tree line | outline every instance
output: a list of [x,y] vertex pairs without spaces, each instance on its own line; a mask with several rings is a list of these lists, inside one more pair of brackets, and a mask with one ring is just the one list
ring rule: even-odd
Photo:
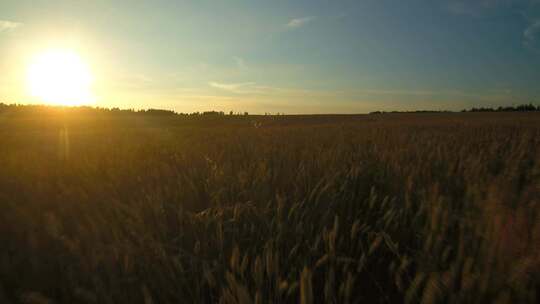
[[516,106],[505,106],[507,107],[500,106],[496,108],[487,107],[483,107],[477,108],[475,107],[469,110],[462,110],[462,112],[525,112],[540,111],[540,104],[539,106],[535,106],[531,103],[529,104],[524,104]]
[[[495,108],[491,107],[474,107],[470,109],[464,109],[460,112],[535,112],[540,111],[540,105],[536,106],[531,103],[529,104],[525,104],[514,106],[500,106]],[[414,110],[412,111],[376,111],[368,113],[370,114],[377,114],[398,113],[452,113],[455,111],[443,110]]]

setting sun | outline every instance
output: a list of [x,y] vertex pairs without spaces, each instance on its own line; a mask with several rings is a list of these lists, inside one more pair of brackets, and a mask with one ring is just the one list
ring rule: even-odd
[[27,78],[29,93],[34,97],[45,103],[59,105],[73,106],[92,103],[94,99],[91,92],[92,76],[88,67],[79,55],[74,52],[69,50],[51,50],[40,54],[33,58],[28,67]]

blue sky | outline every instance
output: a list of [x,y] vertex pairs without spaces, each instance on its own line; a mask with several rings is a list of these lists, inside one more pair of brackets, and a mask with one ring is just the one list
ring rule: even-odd
[[96,105],[135,108],[168,108],[183,112],[208,110],[301,113],[358,113],[380,110],[447,109],[455,110],[475,106],[494,106],[531,102],[540,104],[540,0],[420,1],[329,1],[233,1],[77,1],[3,0],[0,6],[0,99],[9,102],[40,102],[29,97],[24,88],[24,72],[29,56],[49,47],[75,48],[89,64],[95,79]]

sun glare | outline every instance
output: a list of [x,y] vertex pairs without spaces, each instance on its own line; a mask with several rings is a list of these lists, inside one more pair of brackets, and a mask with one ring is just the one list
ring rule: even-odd
[[74,106],[92,103],[94,99],[91,92],[92,76],[88,67],[78,54],[69,50],[50,50],[36,56],[29,65],[27,75],[27,80],[29,92],[33,97],[37,98],[42,102],[57,105]]

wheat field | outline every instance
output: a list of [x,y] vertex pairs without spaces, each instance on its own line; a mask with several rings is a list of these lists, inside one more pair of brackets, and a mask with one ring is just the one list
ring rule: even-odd
[[0,109],[0,303],[444,303],[536,303],[540,295],[540,113],[471,113],[308,116],[191,116],[130,113],[80,108],[7,107]]

